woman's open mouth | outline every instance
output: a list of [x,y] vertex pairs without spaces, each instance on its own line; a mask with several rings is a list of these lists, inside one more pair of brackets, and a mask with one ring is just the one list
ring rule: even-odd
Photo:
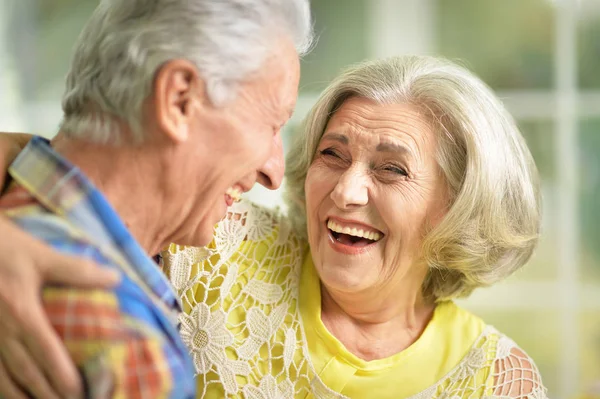
[[373,244],[382,239],[384,235],[378,230],[366,228],[360,228],[345,226],[332,220],[327,220],[327,227],[332,238],[337,242],[343,245],[357,248],[361,248]]

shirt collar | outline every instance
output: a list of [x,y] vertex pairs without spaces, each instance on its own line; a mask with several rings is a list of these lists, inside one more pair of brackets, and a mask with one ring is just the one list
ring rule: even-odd
[[124,272],[132,272],[145,290],[150,292],[170,308],[180,308],[177,298],[170,284],[156,264],[145,252],[129,232],[120,218],[109,203],[80,170],[50,147],[48,140],[39,137],[34,137],[9,168],[9,172],[14,180],[23,187],[44,206],[54,213],[67,219],[87,236],[94,244],[118,254],[125,260],[122,267],[131,269]]

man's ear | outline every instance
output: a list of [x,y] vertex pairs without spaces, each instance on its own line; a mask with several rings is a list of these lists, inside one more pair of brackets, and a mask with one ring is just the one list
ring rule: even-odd
[[172,140],[176,142],[184,142],[188,139],[189,131],[199,107],[205,104],[205,86],[194,64],[186,60],[179,59],[169,61],[162,66],[155,77],[153,102],[156,120],[162,131]]

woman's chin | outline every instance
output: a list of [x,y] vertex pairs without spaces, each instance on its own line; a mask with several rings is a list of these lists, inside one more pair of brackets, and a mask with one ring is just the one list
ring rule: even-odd
[[365,275],[365,267],[360,265],[352,265],[328,262],[316,267],[317,273],[322,283],[330,290],[341,292],[353,293],[362,291],[368,288],[370,279]]

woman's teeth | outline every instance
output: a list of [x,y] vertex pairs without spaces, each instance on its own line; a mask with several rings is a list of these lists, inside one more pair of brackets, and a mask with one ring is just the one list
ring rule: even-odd
[[377,241],[381,238],[381,234],[377,232],[367,231],[360,229],[353,228],[347,227],[343,227],[330,219],[327,223],[327,227],[334,232],[343,234],[352,235],[350,236],[365,238],[373,241]]
[[238,202],[240,201],[242,192],[238,189],[236,188],[230,187],[226,192],[227,195],[231,197],[233,201]]

